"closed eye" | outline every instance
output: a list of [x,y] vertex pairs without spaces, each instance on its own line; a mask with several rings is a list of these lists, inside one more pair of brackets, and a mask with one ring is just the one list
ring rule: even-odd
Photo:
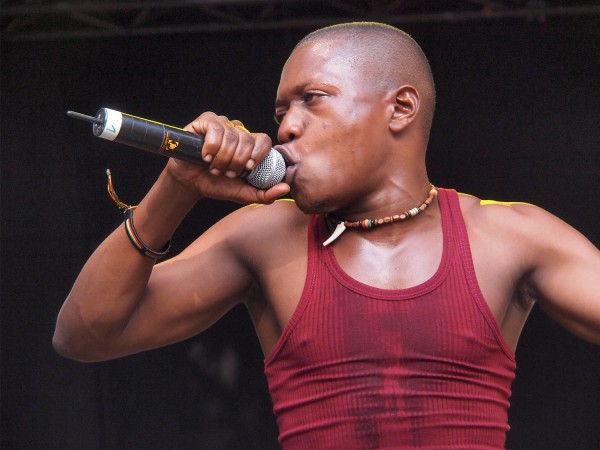
[[319,91],[307,91],[303,93],[302,97],[302,101],[306,104],[310,103],[323,96],[324,94],[323,92]]
[[[302,93],[301,100],[303,104],[309,105],[313,103],[317,100],[327,95],[325,92],[317,90],[309,90]],[[274,116],[274,120],[277,125],[281,125],[282,122],[286,114],[287,110],[276,111]]]

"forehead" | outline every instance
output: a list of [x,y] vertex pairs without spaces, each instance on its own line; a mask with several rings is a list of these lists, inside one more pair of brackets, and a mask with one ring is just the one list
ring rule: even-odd
[[342,43],[337,40],[326,39],[306,42],[294,50],[286,62],[282,71],[278,94],[289,89],[295,89],[309,83],[338,84],[351,80],[356,58]]

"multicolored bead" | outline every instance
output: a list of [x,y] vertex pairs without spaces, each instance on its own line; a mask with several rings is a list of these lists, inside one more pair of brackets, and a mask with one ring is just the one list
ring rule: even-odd
[[402,213],[377,219],[366,219],[352,222],[344,220],[343,225],[348,228],[356,228],[371,229],[384,224],[389,224],[403,220],[417,215],[424,211],[430,205],[431,205],[438,192],[437,188],[432,185],[427,199],[422,204]]

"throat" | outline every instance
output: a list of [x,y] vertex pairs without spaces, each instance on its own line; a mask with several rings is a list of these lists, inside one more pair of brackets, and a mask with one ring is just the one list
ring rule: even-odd
[[350,234],[330,249],[330,253],[341,270],[356,281],[375,288],[394,290],[411,288],[425,283],[433,277],[439,269],[443,258],[443,233],[440,227],[429,227],[425,230],[421,230],[406,234],[401,237],[396,234],[397,239],[389,239],[377,237],[373,239],[365,239],[363,234]]
[[334,215],[327,215],[326,219],[328,223],[336,223],[335,227],[332,234],[322,245],[326,246],[332,243],[343,234],[346,229],[355,229],[370,230],[383,225],[389,225],[409,219],[420,214],[428,208],[433,203],[438,193],[436,186],[430,185],[429,193],[427,197],[421,204],[403,212],[380,218],[370,218],[354,221],[344,220]]

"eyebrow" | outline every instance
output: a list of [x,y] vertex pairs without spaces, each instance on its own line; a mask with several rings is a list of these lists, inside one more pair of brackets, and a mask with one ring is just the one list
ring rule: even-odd
[[[292,96],[297,95],[303,91],[307,85],[314,83],[311,80],[300,85],[293,88],[291,94],[292,92]],[[276,98],[275,104],[275,108],[276,108],[284,105],[288,103],[286,102],[280,98]]]
[[[332,86],[334,85],[330,82],[326,82],[320,81],[310,80],[305,82],[300,85],[293,88],[292,91],[292,96],[297,95],[303,92],[308,85]],[[277,98],[275,102],[275,108],[286,105],[288,103],[283,100]]]

